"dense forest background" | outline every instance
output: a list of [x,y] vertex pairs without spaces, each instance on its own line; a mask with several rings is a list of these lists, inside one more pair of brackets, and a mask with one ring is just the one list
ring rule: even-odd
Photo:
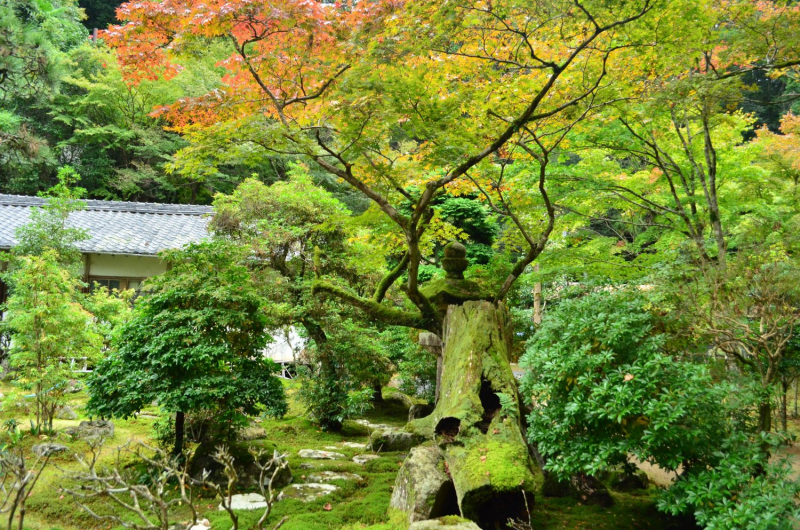
[[[224,165],[208,161],[207,167],[187,167],[174,163],[174,153],[190,144],[182,135],[172,131],[157,109],[183,97],[199,96],[214,89],[222,70],[218,63],[232,51],[216,42],[211,48],[196,52],[176,81],[146,81],[136,86],[123,80],[114,55],[102,42],[92,41],[92,32],[118,22],[115,13],[121,0],[0,0],[0,47],[8,51],[0,59],[0,192],[31,195],[55,185],[58,168],[70,164],[81,177],[80,185],[94,199],[210,204],[215,192],[230,192],[250,175],[268,183],[285,178],[291,160],[286,157],[266,157],[242,150],[234,161],[227,156]],[[786,76],[774,77],[756,69],[743,77],[745,92],[736,105],[755,117],[755,125],[743,134],[743,140],[752,140],[759,126],[778,133],[781,118],[794,107],[797,111],[798,82]],[[358,213],[367,205],[338,184],[319,174],[314,177]]]

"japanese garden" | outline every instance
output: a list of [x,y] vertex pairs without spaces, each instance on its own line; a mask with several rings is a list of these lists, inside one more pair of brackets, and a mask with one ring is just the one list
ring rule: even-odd
[[788,0],[0,0],[0,527],[10,530],[476,530],[633,529],[791,530],[800,528],[800,6]]

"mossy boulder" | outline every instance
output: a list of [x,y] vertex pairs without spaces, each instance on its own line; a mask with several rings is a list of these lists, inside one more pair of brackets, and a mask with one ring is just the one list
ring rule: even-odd
[[406,451],[421,444],[426,441],[425,437],[419,434],[391,428],[374,431],[370,436],[368,445],[373,451],[380,452],[387,452]]
[[[189,464],[190,473],[193,478],[198,479],[202,476],[203,470],[209,471],[209,481],[222,484],[227,482],[223,466],[212,457],[216,449],[216,444],[205,442],[198,446]],[[260,470],[256,464],[255,457],[250,453],[248,444],[239,442],[228,445],[228,450],[234,459],[234,463],[240,480],[239,485],[244,488],[257,487],[260,474]],[[278,473],[273,484],[274,487],[282,487],[291,483],[293,479],[291,471],[288,466]],[[261,442],[259,446],[267,449],[268,457],[272,457],[272,451],[277,447],[269,442]],[[265,479],[272,478],[272,471],[265,473]]]

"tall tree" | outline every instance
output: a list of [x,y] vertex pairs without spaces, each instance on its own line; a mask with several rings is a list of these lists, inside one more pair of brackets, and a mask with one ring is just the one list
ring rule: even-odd
[[175,455],[183,451],[185,413],[195,411],[213,411],[218,422],[240,421],[243,414],[254,414],[261,403],[271,415],[282,416],[286,411],[285,395],[279,380],[274,375],[278,367],[263,355],[269,321],[262,309],[263,301],[252,284],[249,272],[241,262],[244,258],[232,246],[219,243],[202,243],[166,253],[163,257],[174,264],[171,269],[148,283],[147,292],[138,300],[133,317],[119,328],[113,339],[109,355],[98,364],[88,383],[90,397],[87,407],[92,413],[110,417],[130,417],[154,401],[175,416]]
[[101,335],[94,328],[91,314],[86,311],[76,299],[80,285],[79,280],[59,263],[59,256],[54,250],[47,250],[38,256],[26,256],[17,259],[17,266],[3,277],[15,287],[8,301],[4,323],[13,335],[12,346],[9,354],[11,366],[18,370],[17,380],[23,387],[34,390],[36,406],[36,428],[51,432],[53,428],[53,420],[58,408],[66,399],[69,379],[73,376],[70,370],[70,358],[86,358],[90,363],[98,359],[103,341]]

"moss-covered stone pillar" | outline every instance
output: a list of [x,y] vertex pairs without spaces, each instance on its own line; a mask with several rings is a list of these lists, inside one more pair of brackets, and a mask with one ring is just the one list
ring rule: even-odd
[[424,287],[424,294],[446,312],[442,334],[442,371],[436,406],[431,415],[409,422],[407,430],[432,439],[443,453],[446,471],[451,480],[460,514],[476,522],[484,529],[504,528],[509,518],[527,518],[526,507],[533,507],[533,464],[523,437],[520,422],[520,401],[515,380],[510,365],[512,335],[508,311],[502,303],[494,303],[473,283],[453,276],[430,283]]

